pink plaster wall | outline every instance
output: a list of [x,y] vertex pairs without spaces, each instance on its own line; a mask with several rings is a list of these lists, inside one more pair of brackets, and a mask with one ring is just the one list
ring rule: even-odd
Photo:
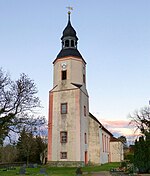
[[48,123],[48,161],[51,161],[52,159],[52,124],[53,110],[53,94],[51,91],[49,94],[49,112],[48,116],[49,114]]

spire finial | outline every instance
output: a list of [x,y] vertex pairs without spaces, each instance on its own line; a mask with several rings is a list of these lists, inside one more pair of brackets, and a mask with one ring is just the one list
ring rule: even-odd
[[68,21],[70,21],[70,18],[71,10],[73,10],[73,7],[69,6],[65,8],[69,9],[68,10]]

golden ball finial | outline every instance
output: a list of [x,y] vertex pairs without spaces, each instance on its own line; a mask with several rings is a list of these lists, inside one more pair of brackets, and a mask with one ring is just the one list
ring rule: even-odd
[[71,10],[73,10],[73,7],[67,6],[69,7],[65,7],[69,10],[68,13],[69,14],[71,14]]

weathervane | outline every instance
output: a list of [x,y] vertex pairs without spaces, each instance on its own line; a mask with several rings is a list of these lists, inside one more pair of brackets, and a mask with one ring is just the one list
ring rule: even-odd
[[68,13],[69,14],[71,14],[71,10],[73,10],[73,7],[67,6],[69,7],[65,7],[69,10]]

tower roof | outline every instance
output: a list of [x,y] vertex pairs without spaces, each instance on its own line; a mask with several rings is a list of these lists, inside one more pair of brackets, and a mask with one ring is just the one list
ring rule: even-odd
[[68,21],[67,25],[63,31],[63,34],[61,38],[62,42],[62,48],[60,52],[58,54],[56,58],[53,63],[58,59],[69,56],[72,56],[80,58],[86,63],[83,58],[79,51],[78,52],[77,46],[78,40],[75,29],[73,28],[71,24],[70,15],[72,13],[68,12]]
[[[67,48],[69,49],[62,49],[57,56],[56,60],[57,59],[58,59],[63,57],[72,56],[78,57],[83,59],[82,55],[80,53],[77,49]],[[85,61],[84,60],[84,62],[85,62]]]
[[77,38],[75,29],[72,27],[70,19],[70,12],[68,12],[68,23],[63,32],[63,35],[61,39],[65,38],[63,37],[69,37],[67,36],[75,37],[78,41],[78,38]]

